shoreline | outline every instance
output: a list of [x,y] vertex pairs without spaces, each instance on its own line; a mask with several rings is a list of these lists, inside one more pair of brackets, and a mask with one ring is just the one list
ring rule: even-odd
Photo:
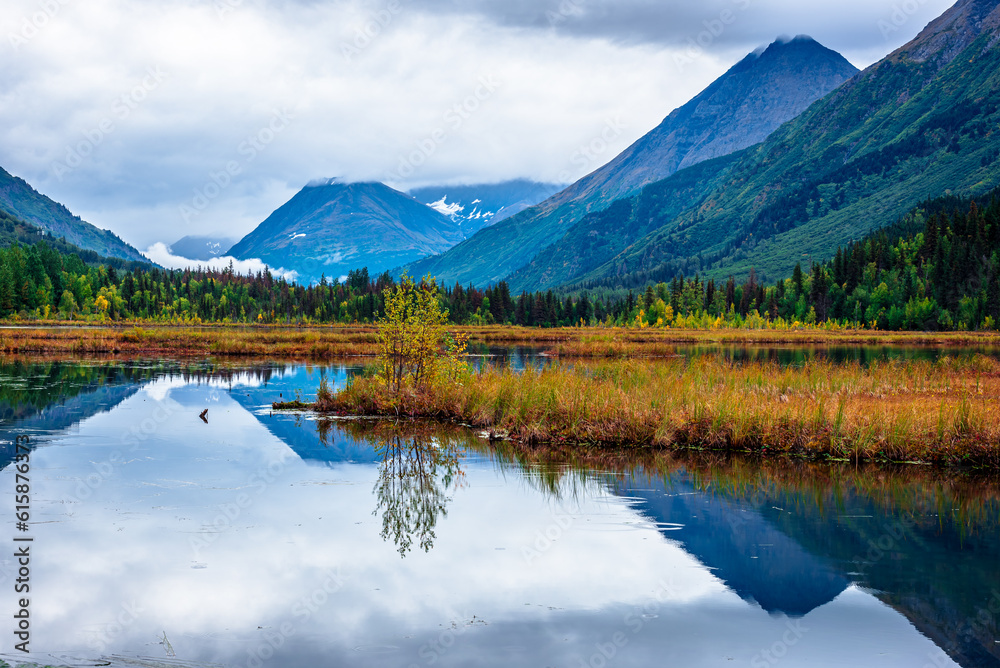
[[590,454],[597,452],[619,457],[634,453],[643,456],[735,456],[763,462],[777,463],[783,460],[806,464],[890,467],[903,467],[910,470],[923,469],[946,473],[961,473],[986,476],[1000,475],[1000,461],[995,461],[1000,455],[992,453],[980,460],[974,458],[962,463],[881,458],[851,451],[841,458],[826,450],[813,450],[799,445],[785,448],[765,445],[761,447],[729,446],[714,441],[701,443],[694,442],[665,445],[646,443],[613,441],[608,443],[576,441],[563,439],[525,438],[512,437],[509,433],[494,433],[485,425],[472,424],[461,417],[384,413],[357,413],[320,410],[315,403],[293,402],[273,402],[272,411],[306,412],[325,418],[359,421],[383,419],[421,421],[444,427],[451,426],[483,431],[485,440],[491,445],[504,444],[531,451],[537,456],[544,458],[555,455],[565,456],[567,450]]
[[[161,355],[296,358],[321,360],[342,357],[373,357],[377,354],[376,327],[369,325],[305,326],[243,325],[221,324],[195,325],[60,323],[34,324],[0,325],[0,355],[60,354]],[[447,327],[450,332],[468,334],[471,346],[526,346],[543,348],[546,355],[553,358],[608,359],[664,358],[676,354],[676,348],[695,345],[763,347],[878,347],[947,348],[1000,351],[1000,333],[987,332],[920,333],[861,330],[828,331],[817,329],[787,331],[765,330],[663,330],[612,328],[582,328],[540,329],[501,326]]]
[[565,367],[558,365],[520,374],[494,368],[467,375],[456,382],[390,395],[376,378],[355,378],[345,390],[320,396],[315,404],[272,404],[273,410],[310,410],[320,414],[361,417],[409,417],[461,424],[485,431],[491,440],[508,440],[527,447],[593,447],[607,449],[704,450],[768,456],[781,454],[815,461],[900,463],[1000,471],[1000,361],[979,355],[965,362],[949,359],[934,362],[887,362],[868,367],[813,361],[795,369],[761,361],[736,365],[712,359],[666,361],[653,366],[629,361]]

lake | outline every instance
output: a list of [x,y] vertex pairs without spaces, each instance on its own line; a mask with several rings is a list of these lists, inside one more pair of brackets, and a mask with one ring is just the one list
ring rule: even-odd
[[[323,419],[304,414],[273,414],[271,401],[311,396],[323,376],[337,387],[360,369],[355,362],[324,365],[36,361],[0,364],[0,458],[7,548],[0,563],[0,658],[61,666],[594,666],[1000,666],[1000,491],[995,480],[925,470],[831,466],[784,460],[750,461],[709,453],[669,455],[555,452],[543,456],[505,444],[491,444],[463,426]],[[14,551],[30,545],[30,655],[16,651],[21,567]],[[30,451],[27,531],[19,529],[15,506],[18,440]],[[514,364],[526,364],[535,353],[520,351]]]
[[[707,344],[678,344],[670,347],[673,357],[693,359],[707,356],[735,363],[772,363],[784,366],[801,366],[810,362],[821,360],[836,364],[857,364],[865,368],[876,363],[919,361],[934,362],[946,357],[962,360],[979,355],[1000,359],[1000,350],[992,347],[973,347],[958,348],[943,346],[849,345],[756,345],[711,343]],[[528,365],[537,366],[550,364],[556,359],[547,353],[553,346],[515,346],[507,347],[475,345],[470,347],[470,361],[477,367],[488,364],[522,370]]]

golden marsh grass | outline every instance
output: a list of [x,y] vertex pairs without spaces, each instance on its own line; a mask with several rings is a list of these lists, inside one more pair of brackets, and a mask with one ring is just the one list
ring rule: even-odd
[[322,411],[370,415],[407,415],[461,421],[487,430],[495,436],[530,445],[571,443],[604,446],[716,449],[758,453],[784,453],[829,460],[908,462],[1000,468],[1000,362],[980,354],[964,360],[917,361],[838,365],[819,359],[800,366],[784,366],[771,362],[733,363],[711,357],[644,362],[635,360],[595,363],[560,364],[519,373],[506,369],[485,369],[462,380],[396,396],[388,395],[374,378],[360,378],[316,408]]

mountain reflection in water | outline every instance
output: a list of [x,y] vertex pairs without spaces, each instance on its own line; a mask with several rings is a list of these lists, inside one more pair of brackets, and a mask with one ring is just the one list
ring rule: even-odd
[[[247,665],[268,635],[292,618],[296,632],[274,654],[273,665],[421,665],[510,664],[587,665],[621,632],[628,642],[615,650],[618,665],[712,665],[761,661],[788,628],[810,629],[782,665],[1000,665],[997,618],[1000,607],[1000,498],[996,480],[916,468],[854,467],[783,460],[757,461],[712,455],[566,449],[535,450],[486,442],[461,425],[334,419],[271,412],[272,400],[309,395],[324,377],[336,388],[362,369],[354,364],[229,366],[212,364],[43,362],[0,364],[0,443],[5,448],[4,475],[12,477],[10,444],[17,435],[31,434],[38,561],[38,643],[75,648],[72,654],[123,666],[139,661],[162,634],[188,666],[215,663]],[[344,575],[333,601],[300,618],[294,611],[331,573]],[[136,599],[147,612],[133,625],[109,635],[121,602]],[[118,463],[83,495],[79,485],[106,461]],[[63,656],[46,655],[40,663],[74,663]],[[267,469],[281,474],[263,484],[256,476]],[[428,654],[442,638],[455,644]],[[127,459],[108,459],[124,447]],[[196,417],[208,407],[208,425]]]

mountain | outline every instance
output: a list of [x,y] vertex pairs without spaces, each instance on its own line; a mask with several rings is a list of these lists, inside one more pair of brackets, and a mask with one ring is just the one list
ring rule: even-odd
[[49,248],[44,252],[49,259],[58,256],[76,256],[83,265],[96,267],[101,265],[118,270],[130,271],[150,269],[150,262],[145,258],[140,262],[103,256],[94,251],[84,249],[54,236],[49,232],[14,217],[0,210],[0,250],[7,249],[15,245],[25,248],[34,246],[43,242]]
[[602,205],[636,192],[644,185],[663,179],[682,169],[710,159],[728,155],[762,141],[782,124],[803,112],[814,102],[856,74],[858,70],[840,55],[805,35],[791,39],[779,39],[769,46],[752,52],[691,101],[668,116],[661,124],[609,163],[559,195],[557,201],[585,201]]
[[495,184],[456,186],[432,186],[412,190],[408,193],[419,201],[450,217],[459,224],[465,237],[470,237],[480,229],[499,222],[543,201],[565,188],[565,184],[560,185],[536,182],[525,179],[519,179]]
[[830,259],[837,248],[891,223],[925,199],[943,195],[979,196],[1000,182],[1000,17],[997,0],[962,0],[925,28],[915,39],[858,75],[759,144],[725,160],[700,165],[703,172],[696,180],[687,169],[581,221],[510,280],[513,287],[547,284],[549,277],[581,287],[608,285],[631,287],[695,272],[711,278],[744,277],[754,268],[761,279],[773,280],[790,274],[796,263]]
[[620,198],[636,193],[645,185],[668,177],[680,170],[758,144],[782,124],[803,112],[808,106],[856,74],[857,70],[841,56],[806,37],[782,39],[747,56],[692,100],[669,115],[659,126],[640,139],[613,161],[542,203],[485,230],[445,254],[412,265],[411,274],[431,273],[446,280],[482,284],[499,281],[523,266],[591,211],[601,210]]
[[63,237],[71,243],[84,249],[94,251],[100,255],[147,263],[148,259],[113,233],[96,227],[74,215],[64,206],[39,193],[25,181],[0,168],[0,210],[16,218],[32,224],[58,238]]
[[351,270],[367,267],[373,275],[447,249],[462,240],[462,230],[456,222],[405,194],[378,183],[346,183],[331,180],[307,186],[229,250],[229,254],[239,259],[259,258],[271,266],[297,271],[302,282],[318,281],[324,273],[329,279],[344,276]]
[[230,248],[236,243],[237,239],[197,236],[186,236],[170,245],[169,249],[172,255],[195,260],[206,261],[218,257],[225,256]]

